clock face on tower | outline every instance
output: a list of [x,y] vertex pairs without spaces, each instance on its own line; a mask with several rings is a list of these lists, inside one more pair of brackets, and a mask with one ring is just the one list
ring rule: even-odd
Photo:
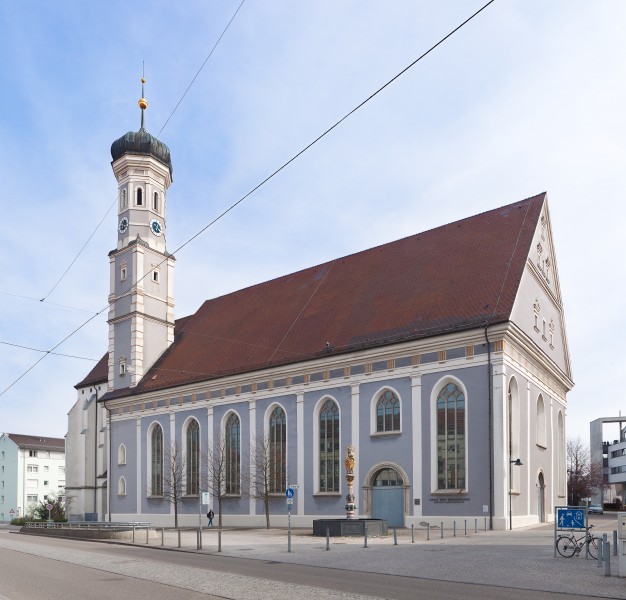
[[123,217],[120,221],[118,227],[119,232],[123,234],[127,231],[129,225],[129,221],[127,217]]
[[160,222],[156,219],[152,219],[150,222],[150,228],[153,234],[157,236],[161,236],[162,232],[162,226]]

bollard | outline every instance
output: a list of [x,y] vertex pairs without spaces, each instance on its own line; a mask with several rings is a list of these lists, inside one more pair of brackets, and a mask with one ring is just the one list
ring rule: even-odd
[[166,528],[161,528],[161,546],[164,546],[164,529]]
[[456,521],[453,521],[453,537],[456,537]]
[[368,529],[366,524],[364,527],[364,548],[368,548]]
[[[604,539],[598,538],[597,555],[597,567],[601,567],[603,559]],[[606,536],[606,534],[603,535]]]
[[329,528],[327,528],[326,531],[326,551],[329,551],[330,549],[330,535]]
[[221,538],[222,530],[220,529],[218,529],[218,552],[220,552],[222,551],[221,546]]
[[430,539],[430,523],[427,523],[427,541],[431,540]]
[[135,543],[135,534],[136,528],[133,524],[133,531],[132,542]]
[[292,530],[288,530],[288,552],[290,553],[292,552],[291,531]]
[[466,537],[467,533],[467,519],[465,519],[464,522],[464,534]]
[[604,543],[604,547],[603,556],[606,558],[604,559],[605,565],[605,577],[610,577],[611,575],[610,564],[610,542],[606,541]]
[[484,530],[486,533],[487,529],[487,519],[485,516],[484,521]]
[[148,526],[146,529],[146,539],[145,544],[149,544],[149,535],[150,529]]
[[414,524],[412,524],[411,527],[411,543],[413,543],[415,542],[414,531]]
[[441,539],[445,538],[444,537],[444,524],[445,523],[441,522],[440,535]]
[[199,527],[198,531],[199,535],[199,549],[202,549],[203,547],[203,540],[202,531],[202,527]]
[[201,548],[200,541],[200,529],[196,530],[197,544],[197,550],[199,550]]
[[617,531],[615,530],[613,530],[613,555],[616,556],[618,555],[617,540]]
[[477,531],[477,520],[475,517],[475,523],[474,532],[476,535]]
[[178,548],[181,548],[181,532],[180,528],[177,529],[178,535]]
[[396,546],[398,545],[397,536],[397,530],[395,526],[393,529],[393,531],[394,545]]

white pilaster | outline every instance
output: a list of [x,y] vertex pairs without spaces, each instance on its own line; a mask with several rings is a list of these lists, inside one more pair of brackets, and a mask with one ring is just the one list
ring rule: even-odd
[[534,473],[535,466],[531,459],[531,444],[534,444],[535,429],[531,427],[531,389],[530,380],[527,380],[525,397],[526,415],[526,421],[527,425],[525,429],[525,451],[528,458],[528,465],[526,469],[526,482],[525,486],[526,506],[526,514],[530,516],[532,513],[533,502],[536,498],[536,490],[534,486],[532,474]]
[[137,417],[136,422],[136,514],[138,515],[142,514],[141,505],[142,495],[141,486],[142,482],[141,469],[145,457],[142,456],[141,447],[142,438],[141,433],[141,419]]
[[[209,449],[208,456],[210,457],[214,448],[214,429],[213,410],[213,406],[211,405],[207,407],[207,448]],[[213,503],[212,494],[210,494],[210,504],[212,508]],[[207,487],[210,487],[210,482],[207,481]],[[208,476],[208,464],[207,466],[207,478]]]
[[356,459],[354,471],[355,481],[353,489],[355,498],[354,503],[356,504],[358,513],[360,502],[360,492],[362,488],[362,483],[360,479],[360,440],[359,436],[360,416],[360,386],[354,383],[351,387],[351,443],[355,450]]
[[299,486],[297,496],[297,515],[304,515],[305,480],[304,467],[304,397],[303,393],[298,393],[296,400],[296,430],[297,452],[297,460],[296,464],[297,468],[296,479]]
[[[423,513],[423,506],[422,455],[422,445],[423,441],[422,430],[421,374],[411,376],[411,427],[410,438],[412,441],[412,475],[413,483],[412,488],[413,492],[413,516],[421,516]],[[415,498],[420,499],[420,503],[417,507],[414,503]]]
[[[249,456],[258,449],[258,444],[256,438],[256,403],[255,399],[249,399],[249,447],[250,449]],[[254,471],[254,465],[252,461],[249,461],[249,481],[253,483],[256,479]],[[256,515],[256,500],[251,497],[249,501],[249,507],[250,515]]]
[[[171,454],[173,448],[176,443],[175,417],[175,413],[170,413],[169,418],[169,430],[170,436],[169,447],[163,448],[167,451],[164,452],[165,456]],[[170,502],[170,515],[174,516],[174,504]],[[164,466],[167,468],[167,465]]]
[[507,429],[505,408],[506,404],[506,377],[503,371],[503,363],[493,364],[492,389],[493,415],[493,445],[492,449],[494,462],[494,499],[493,514],[495,519],[505,519],[508,515],[508,489],[507,485],[509,465],[508,452],[506,445],[506,433]]

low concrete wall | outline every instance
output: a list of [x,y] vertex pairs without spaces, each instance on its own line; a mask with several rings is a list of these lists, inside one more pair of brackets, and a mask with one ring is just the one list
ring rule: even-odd
[[[23,526],[20,530],[20,533],[31,535],[36,535],[52,537],[62,537],[80,539],[114,539],[128,541],[132,541],[133,537],[133,530],[122,530],[79,528],[36,528]],[[146,529],[137,529],[135,532],[135,541],[142,542],[146,539]],[[160,533],[154,530],[149,530],[149,541],[155,541],[160,538]]]

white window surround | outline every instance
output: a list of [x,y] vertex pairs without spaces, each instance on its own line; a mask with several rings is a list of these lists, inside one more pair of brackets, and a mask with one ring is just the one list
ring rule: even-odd
[[125,476],[121,476],[118,481],[118,495],[121,496],[125,496],[126,494],[126,481],[124,477]]
[[[235,414],[239,421],[239,429],[240,427],[239,436],[240,446],[239,450],[240,456],[240,466],[239,489],[241,492],[242,485],[241,478],[243,470],[241,467],[242,463],[241,459],[242,453],[242,440],[244,439],[243,428],[243,422],[238,411],[232,408],[228,408],[222,417],[220,424],[220,439],[226,441],[226,424],[231,414]],[[242,493],[236,493],[234,494],[230,493],[225,495],[228,497],[240,497]]]
[[135,205],[138,206],[145,206],[145,196],[144,191],[142,186],[137,186],[135,189]]
[[[333,395],[325,394],[319,399],[315,405],[313,412],[313,478],[314,476],[313,486],[314,494],[322,496],[338,496],[342,495],[343,483],[343,477],[339,476],[339,490],[335,492],[324,492],[320,491],[319,480],[319,462],[320,458],[319,443],[320,428],[319,423],[320,411],[323,404],[330,398],[337,406],[339,415],[339,444],[340,452],[343,447],[341,438],[342,416],[342,412],[340,403]],[[340,454],[339,468],[343,467]]]
[[[470,402],[468,396],[466,387],[460,379],[450,375],[445,375],[438,380],[434,385],[431,391],[430,402],[430,426],[431,448],[431,493],[436,494],[452,494],[462,492],[466,494],[470,492],[470,476],[468,454],[468,416],[470,409]],[[449,383],[456,384],[463,393],[465,401],[465,486],[462,490],[448,489],[439,489],[437,478],[437,398],[442,388]]]
[[[147,463],[146,474],[147,478],[146,485],[146,497],[162,497],[162,494],[151,494],[152,478],[152,435],[153,431],[157,426],[161,428],[163,444],[163,470],[165,467],[165,451],[167,444],[165,432],[166,432],[166,428],[159,420],[154,420],[148,425],[146,432],[147,439],[146,442],[146,455],[145,459]],[[161,475],[163,482],[163,472]]]
[[118,465],[125,465],[126,463],[126,449],[125,444],[121,443],[118,448]]
[[[370,401],[370,436],[378,436],[397,435],[402,433],[403,429],[403,405],[401,396],[397,389],[388,385],[386,385],[379,388],[373,395]],[[378,401],[383,393],[387,391],[390,391],[394,393],[399,402],[400,408],[400,426],[399,430],[386,431],[380,432],[377,431],[377,407]]]
[[537,398],[536,405],[536,445],[542,448],[547,448],[546,441],[546,419],[545,402],[542,394],[540,393]]
[[120,376],[125,376],[126,372],[126,358],[122,356],[119,360],[119,372]]
[[[182,429],[181,443],[183,455],[183,463],[185,467],[183,474],[182,488],[184,496],[190,496],[187,493],[187,467],[186,469],[187,461],[187,431],[192,421],[194,421],[198,424],[199,432],[199,448],[202,449],[202,429],[200,421],[195,416],[188,416],[183,424]],[[199,463],[198,467],[200,475],[200,481],[202,478],[202,453],[200,450],[199,459]],[[197,497],[197,494],[193,494],[192,497]],[[200,483],[200,488],[202,488],[202,483]]]
[[[288,463],[289,453],[289,420],[286,408],[279,402],[274,401],[269,405],[264,414],[263,423],[264,430],[263,431],[263,438],[264,442],[268,443],[268,449],[269,447],[269,436],[270,432],[269,423],[270,416],[275,408],[281,408],[285,416],[285,429],[286,433],[285,446],[285,470],[287,483],[289,483],[289,472],[288,468],[289,462]],[[282,498],[285,494],[280,494]]]

